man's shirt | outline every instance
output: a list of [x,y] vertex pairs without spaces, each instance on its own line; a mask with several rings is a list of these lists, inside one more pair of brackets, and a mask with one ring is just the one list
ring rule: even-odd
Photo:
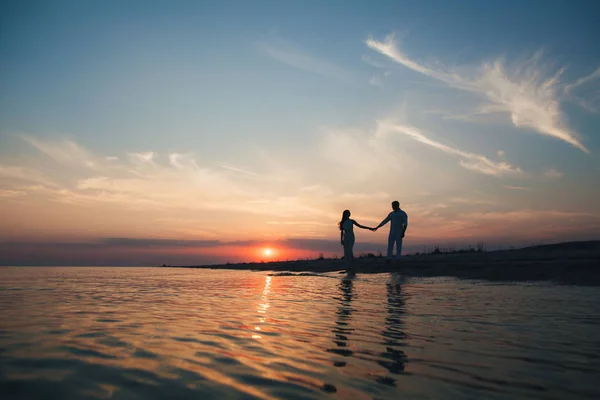
[[396,211],[393,211],[388,215],[384,221],[391,221],[390,233],[402,232],[408,224],[408,218],[407,213],[400,209]]

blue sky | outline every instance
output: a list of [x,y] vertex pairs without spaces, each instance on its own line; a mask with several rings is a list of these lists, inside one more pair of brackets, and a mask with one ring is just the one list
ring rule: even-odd
[[[598,135],[600,100],[599,4],[581,1],[392,1],[366,2],[125,1],[19,2],[0,3],[0,215],[7,223],[0,230],[0,243],[94,242],[114,238],[148,239],[149,247],[171,240],[176,251],[181,240],[218,240],[222,245],[309,240],[311,247],[297,249],[316,252],[315,239],[329,252],[337,234],[335,222],[347,207],[360,222],[376,225],[385,215],[391,201],[397,198],[412,218],[408,247],[441,242],[462,244],[482,240],[498,245],[595,238],[600,227],[600,139]],[[377,244],[386,241],[383,233],[364,233],[359,242]],[[191,260],[222,260],[223,254],[204,255],[205,245]],[[129,262],[115,255],[115,264]],[[241,249],[234,258],[245,259]]]

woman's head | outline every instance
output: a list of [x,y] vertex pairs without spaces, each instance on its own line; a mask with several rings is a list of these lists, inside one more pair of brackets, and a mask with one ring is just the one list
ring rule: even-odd
[[342,224],[347,220],[350,218],[351,214],[350,210],[344,210],[342,216],[342,218],[338,225],[339,225],[340,230],[342,230]]

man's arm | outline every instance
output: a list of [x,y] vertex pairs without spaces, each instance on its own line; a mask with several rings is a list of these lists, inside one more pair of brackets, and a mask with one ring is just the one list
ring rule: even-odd
[[377,229],[383,226],[388,222],[391,220],[391,214],[388,214],[388,216],[374,229]]
[[402,236],[403,238],[404,236],[408,226],[408,217],[406,213],[404,213],[403,229]]

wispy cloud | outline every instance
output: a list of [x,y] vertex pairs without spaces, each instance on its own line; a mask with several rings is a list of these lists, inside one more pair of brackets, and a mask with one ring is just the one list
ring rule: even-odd
[[220,165],[220,167],[227,170],[232,171],[239,173],[248,175],[257,176],[258,174],[244,169],[228,166],[224,165]]
[[278,37],[272,37],[268,39],[257,43],[257,47],[263,52],[273,59],[298,69],[309,72],[345,81],[349,80],[353,77],[349,71],[329,61],[320,58],[310,53],[291,41]]
[[27,136],[20,136],[20,138],[28,143],[44,154],[50,157],[60,164],[71,166],[94,168],[101,164],[102,160],[96,158],[89,152],[71,140],[65,139],[57,141],[43,141],[33,137]]
[[[294,190],[290,184],[285,168],[273,167],[273,160],[267,160],[269,173],[259,174],[222,164],[200,164],[193,154],[172,152],[164,155],[151,151],[126,153],[126,157],[114,157],[109,161],[68,140],[47,140],[28,138],[23,139],[39,151],[51,157],[45,163],[33,165],[0,165],[0,184],[7,185],[4,198],[16,191],[43,196],[48,200],[64,203],[94,206],[101,204],[119,205],[136,210],[206,210],[238,212],[287,218],[291,215],[304,214],[319,218],[328,212],[319,207],[319,198],[302,190],[308,185],[301,181],[295,181],[298,185]],[[43,171],[52,170],[53,177],[60,176],[56,181],[49,179]],[[281,179],[277,176],[282,170],[285,176]],[[80,168],[92,164],[93,168]]]
[[573,83],[565,86],[564,91],[566,95],[588,111],[596,113],[600,110],[600,67],[599,67],[590,74],[577,80]]
[[127,154],[128,158],[133,165],[140,167],[147,167],[154,164],[153,161],[156,155],[154,152],[131,152]]
[[10,165],[4,165],[0,164],[0,178],[22,181],[30,183],[34,183],[41,184],[46,186],[53,187],[57,186],[56,183],[43,172],[36,169],[31,168],[27,167]]
[[544,174],[547,178],[556,179],[561,178],[564,174],[561,172],[560,172],[553,168],[549,168]]
[[367,46],[409,69],[444,83],[450,87],[472,93],[486,100],[487,103],[479,107],[474,114],[487,114],[508,113],[511,121],[517,127],[527,127],[541,134],[562,140],[587,153],[587,148],[582,144],[577,134],[566,127],[560,108],[559,95],[562,87],[559,80],[564,71],[563,67],[551,75],[545,75],[540,65],[542,53],[538,52],[529,59],[513,67],[508,67],[503,58],[484,63],[475,69],[446,67],[437,62],[430,66],[412,59],[400,49],[393,35],[389,35],[383,42],[370,38],[365,41]]
[[574,83],[566,85],[564,89],[566,93],[571,93],[574,89],[600,77],[600,67],[597,68],[597,69],[590,74],[577,80]]
[[[327,129],[320,145],[320,153],[327,159],[342,167],[340,173],[345,181],[370,179],[373,175],[380,174],[388,169],[395,170],[398,164],[396,160],[388,154],[382,141],[375,136],[369,135],[364,132],[355,130]],[[352,174],[347,172],[352,170]]]
[[382,79],[380,76],[374,75],[369,79],[369,84],[373,85],[374,86],[382,87],[383,85]]
[[[433,239],[459,243],[481,236],[482,240],[504,237],[512,239],[586,236],[600,225],[600,217],[592,213],[530,210],[515,210],[495,193],[481,193],[450,184],[448,191],[439,192],[440,181],[434,180],[433,186],[437,192],[419,196],[411,184],[411,175],[421,182],[427,162],[416,165],[417,174],[410,170],[413,160],[398,156],[394,143],[400,135],[456,158],[464,168],[492,176],[519,176],[525,174],[518,167],[439,142],[413,126],[388,123],[366,132],[327,132],[331,145],[326,154],[340,165],[341,175],[337,170],[328,178],[324,171],[319,181],[281,181],[262,174],[251,175],[221,167],[229,162],[207,164],[193,154],[148,152],[128,157],[121,157],[95,169],[64,167],[69,173],[69,179],[58,179],[55,185],[25,186],[23,182],[13,185],[14,176],[36,178],[34,168],[2,166],[0,170],[0,196],[4,205],[0,216],[10,226],[34,226],[38,233],[42,229],[57,238],[75,238],[91,243],[91,250],[118,252],[124,259],[131,259],[133,250],[140,262],[156,262],[157,258],[142,258],[148,252],[165,250],[159,262],[175,263],[170,252],[207,251],[213,248],[225,252],[228,247],[258,246],[266,239],[283,248],[292,248],[298,251],[339,251],[336,226],[341,210],[350,208],[359,222],[369,225],[379,222],[387,214],[390,200],[399,199],[413,221],[410,236],[411,243],[430,244]],[[355,251],[376,251],[385,247],[384,232],[363,238]],[[60,171],[61,164],[52,158],[41,170]],[[318,154],[314,154],[315,170],[328,171],[329,164],[322,164]],[[356,180],[355,173],[370,168],[368,179]],[[38,248],[24,248],[15,258],[36,252]],[[105,158],[83,149],[93,160]],[[21,210],[22,215],[13,218],[14,210]],[[32,219],[25,210],[36,210]],[[58,143],[42,143],[44,149]],[[340,179],[343,191],[334,187]],[[189,264],[197,256],[190,255]],[[91,259],[87,252],[83,259]],[[522,190],[516,186],[507,189]]]
[[421,143],[432,147],[459,158],[459,162],[462,167],[480,173],[497,177],[509,175],[522,175],[523,171],[521,169],[503,161],[494,161],[481,154],[474,153],[461,150],[444,144],[429,138],[421,131],[415,127],[403,125],[391,125],[381,124],[391,131],[403,134]]
[[0,189],[0,198],[18,197],[22,196],[26,194],[26,192],[22,190],[2,189]]
[[376,68],[383,69],[389,69],[390,67],[391,66],[387,63],[380,62],[367,55],[363,55],[361,58],[364,62]]
[[187,240],[165,239],[130,238],[104,238],[99,241],[100,245],[119,247],[140,247],[144,248],[159,247],[190,247],[194,248],[201,247],[212,247],[222,245],[223,243],[217,240]]

